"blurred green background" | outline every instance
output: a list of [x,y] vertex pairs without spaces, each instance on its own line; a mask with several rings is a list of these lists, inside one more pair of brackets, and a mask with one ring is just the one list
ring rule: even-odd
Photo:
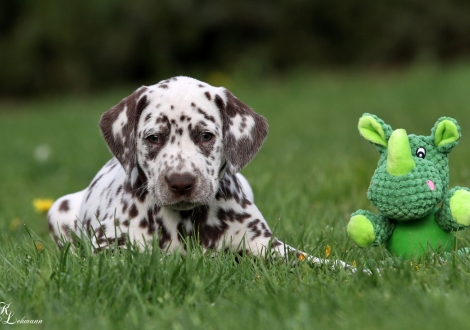
[[[395,127],[401,127],[418,134],[427,134],[437,118],[445,114],[458,119],[464,134],[470,129],[470,0],[382,0],[279,0],[208,0],[70,1],[48,0],[38,1],[0,0],[0,182],[0,227],[15,232],[23,222],[43,236],[48,236],[43,216],[35,213],[30,203],[34,198],[48,197],[54,199],[87,186],[94,175],[110,156],[97,128],[97,123],[101,114],[142,84],[152,84],[175,75],[187,75],[229,88],[241,99],[267,118],[270,125],[270,135],[255,162],[244,170],[255,190],[260,208],[272,225],[274,219],[289,218],[280,229],[288,232],[309,218],[315,218],[329,226],[336,220],[342,234],[349,214],[357,208],[369,206],[364,193],[376,161],[376,153],[357,135],[356,122],[363,112],[375,113]],[[451,175],[460,185],[469,185],[466,153],[468,146],[461,149],[453,164]],[[334,216],[328,215],[328,208],[339,208]]]
[[0,93],[5,96],[76,91],[92,91],[122,84],[152,83],[166,77],[181,74],[203,77],[207,72],[241,73],[261,77],[289,72],[294,69],[356,67],[370,69],[387,69],[421,61],[445,63],[470,57],[470,2],[466,0],[281,0],[141,0],[137,1],[109,0],[62,1],[58,0],[26,1],[22,0],[0,0]]
[[[310,217],[331,225],[327,209],[338,208],[342,216],[334,215],[342,235],[349,213],[359,207],[357,199],[367,208],[365,190],[376,161],[376,153],[357,135],[356,122],[363,112],[375,113],[395,127],[403,127],[418,134],[426,134],[440,115],[454,116],[462,126],[463,133],[470,130],[470,2],[466,0],[400,0],[396,1],[344,0],[239,0],[144,0],[134,1],[94,0],[72,1],[46,0],[40,1],[0,0],[0,172],[0,227],[16,232],[24,222],[41,235],[48,236],[43,216],[35,213],[30,202],[36,198],[55,198],[84,188],[110,156],[96,126],[101,114],[142,84],[150,85],[174,75],[189,75],[217,86],[224,85],[269,120],[270,134],[258,157],[244,172],[252,182],[260,208],[273,227],[273,219],[289,218],[279,229],[289,231]],[[460,185],[469,185],[464,146],[453,164],[451,175]]]

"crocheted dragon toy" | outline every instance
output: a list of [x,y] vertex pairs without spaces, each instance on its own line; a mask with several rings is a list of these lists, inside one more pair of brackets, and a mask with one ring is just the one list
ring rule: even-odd
[[[372,178],[367,197],[379,211],[378,215],[365,210],[359,210],[352,214],[347,227],[348,234],[359,247],[376,246],[384,243],[388,251],[400,257],[420,256],[429,248],[433,251],[451,251],[454,246],[454,232],[470,226],[470,189],[463,187],[456,187],[448,191],[449,178],[448,155],[461,136],[459,124],[454,119],[447,117],[440,118],[432,129],[430,136],[407,135],[404,129],[394,130],[377,116],[365,113],[360,119],[358,127],[361,135],[376,146],[380,156],[377,168]],[[442,202],[441,208],[436,207]]]

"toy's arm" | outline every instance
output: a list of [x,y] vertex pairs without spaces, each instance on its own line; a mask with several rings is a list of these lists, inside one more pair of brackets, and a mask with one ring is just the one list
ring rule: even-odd
[[436,212],[436,220],[442,230],[448,232],[460,230],[470,226],[470,189],[465,187],[455,187],[447,192],[441,208]]
[[392,234],[395,227],[395,224],[390,221],[384,215],[377,215],[369,211],[363,210],[359,210],[352,214],[347,227],[348,234],[355,243],[360,247],[373,246],[377,246],[386,242]]

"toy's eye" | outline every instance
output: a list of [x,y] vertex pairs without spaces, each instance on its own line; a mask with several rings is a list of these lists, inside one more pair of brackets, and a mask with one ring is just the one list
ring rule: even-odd
[[416,151],[416,156],[423,159],[426,157],[426,149],[422,147],[419,147]]

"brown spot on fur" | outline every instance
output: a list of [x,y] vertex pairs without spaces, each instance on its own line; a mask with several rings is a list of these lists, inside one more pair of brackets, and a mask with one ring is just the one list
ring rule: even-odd
[[166,248],[168,243],[171,242],[171,235],[170,233],[163,224],[163,220],[161,218],[157,217],[155,218],[155,222],[159,229],[160,233],[159,247],[162,249],[164,249]]
[[253,235],[251,238],[251,240],[253,240],[258,237],[261,236],[262,232],[261,231],[258,227],[258,225],[260,222],[260,220],[258,219],[256,219],[252,221],[246,226],[252,231]]
[[130,208],[128,213],[130,218],[134,218],[138,215],[138,211],[136,206],[137,205],[133,204],[132,205]]
[[148,232],[147,230],[148,235],[152,235],[155,233],[157,226],[156,227],[156,222],[154,218],[153,210],[150,207],[147,212],[148,224]]
[[116,196],[117,196],[122,192],[123,186],[121,185],[117,188],[116,192]]
[[203,110],[199,108],[197,108],[197,111],[204,116],[205,119],[214,123],[216,123],[216,121],[214,117],[210,115],[209,115]]
[[169,121],[168,116],[164,115],[166,114],[161,113],[156,119],[156,124],[160,124],[161,123],[166,124],[167,127],[169,127]]
[[225,108],[225,104],[222,98],[217,94],[216,95],[214,101],[214,102],[221,113],[223,112]]
[[147,228],[149,223],[147,219],[145,218],[141,219],[141,220],[139,224],[139,227],[143,229]]
[[217,219],[224,221],[228,221],[232,222],[237,221],[237,222],[242,223],[251,216],[250,214],[245,212],[243,213],[238,213],[232,209],[225,209],[219,208],[217,212]]
[[100,239],[101,238],[105,236],[105,232],[107,227],[104,224],[99,227],[100,228],[95,228],[94,231],[96,238]]
[[272,248],[277,247],[283,245],[279,240],[275,238],[272,242],[271,245]]
[[70,209],[69,205],[69,201],[67,200],[63,200],[60,205],[59,207],[59,211],[62,212],[68,212]]
[[122,203],[122,213],[126,213],[127,209],[128,209],[128,205],[126,201],[121,201]]

